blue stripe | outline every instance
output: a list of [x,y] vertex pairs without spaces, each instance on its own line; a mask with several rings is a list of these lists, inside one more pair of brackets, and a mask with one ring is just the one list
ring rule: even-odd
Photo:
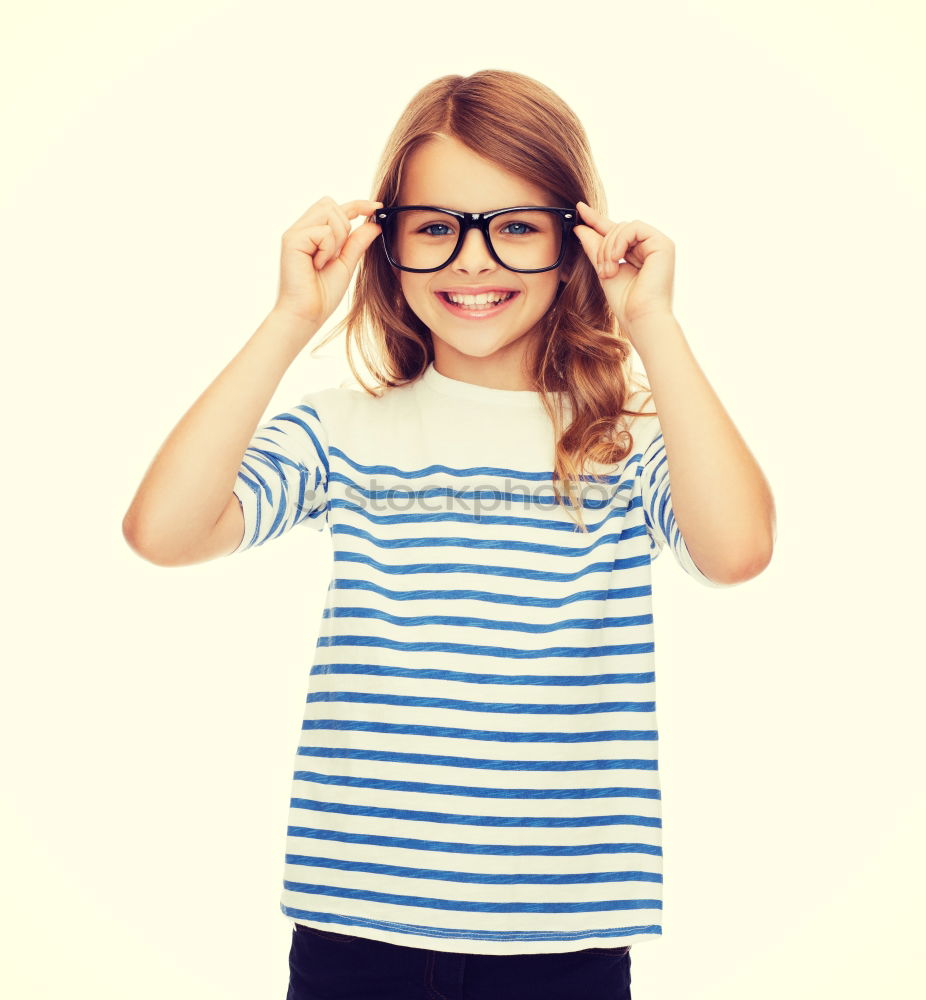
[[658,816],[652,817],[633,814],[616,814],[596,816],[564,817],[531,817],[458,814],[424,810],[401,809],[323,801],[293,797],[290,801],[290,807],[355,816],[366,816],[392,820],[405,820],[474,826],[525,828],[579,828],[618,825],[628,825],[661,828],[661,820]]
[[392,780],[338,775],[328,775],[311,771],[296,771],[293,776],[295,780],[327,785],[397,791],[405,791],[427,794],[454,795],[479,798],[522,799],[538,800],[557,799],[632,798],[660,799],[659,790],[618,786],[599,788],[503,788]]
[[[319,425],[318,412],[301,403],[291,411],[278,414],[256,432],[244,454],[237,478],[238,483],[248,488],[254,495],[254,526],[245,548],[279,537],[295,525],[307,520],[323,519],[327,509],[325,488],[327,483],[328,459],[315,429],[296,410],[310,417]],[[288,424],[294,424],[302,430],[312,443],[315,455],[308,468],[303,460],[296,461],[285,451],[288,441]],[[267,529],[264,507],[268,507],[272,520]],[[314,472],[314,488],[309,486],[309,478]],[[295,484],[295,499],[290,495]],[[264,441],[269,447],[260,447]],[[322,468],[325,472],[323,483]]]
[[[288,466],[296,470],[299,476],[297,509],[301,512],[304,508],[308,470],[298,466],[285,456],[277,453],[250,448],[246,452],[240,467],[251,473],[253,480],[249,480],[240,470],[238,476],[254,490],[257,502],[257,525],[255,537],[261,537],[260,526],[262,519],[262,508],[265,502],[273,508],[274,503],[273,488],[269,479],[260,473],[253,463],[263,463],[277,474],[274,481],[280,488],[275,504],[274,519],[265,537],[269,539],[283,533],[288,527],[285,521],[288,500],[287,483],[283,467]],[[260,489],[254,489],[258,484]]]
[[[292,422],[302,429],[311,440],[319,462],[325,471],[325,478],[328,478],[330,470],[328,456],[320,441],[315,429],[308,422],[301,419],[292,411],[279,413],[272,421]],[[320,426],[321,422],[317,410],[305,404],[299,404],[292,409],[301,411],[312,417],[316,426]],[[283,432],[281,428],[271,427],[267,429]]]
[[653,651],[654,642],[646,642],[584,647],[580,646],[555,646],[532,650],[514,649],[510,647],[429,641],[405,642],[366,635],[336,635],[332,636],[319,636],[317,647],[354,646],[385,648],[407,652],[417,652],[456,653],[465,655],[494,656],[510,659],[533,659],[551,657],[583,658],[618,655],[634,655]]
[[568,619],[558,622],[544,624],[446,615],[422,615],[410,617],[401,617],[374,608],[345,606],[324,609],[322,618],[354,618],[382,620],[398,626],[415,627],[425,625],[440,625],[474,627],[539,634],[574,628],[595,629],[643,625],[652,623],[652,615],[648,613],[616,618],[592,618]]
[[[333,533],[363,539],[378,548],[390,550],[421,547],[428,548],[454,547],[468,550],[479,549],[519,552],[573,558],[584,557],[602,547],[612,546],[621,539],[622,534],[601,534],[588,545],[573,548],[518,541],[509,539],[481,538],[462,536],[423,536],[387,539],[378,537],[368,531],[345,524],[333,525]],[[624,537],[632,537],[643,533],[641,529],[630,529]]]
[[663,903],[657,899],[641,899],[593,901],[585,903],[554,902],[534,903],[521,902],[509,903],[497,903],[478,901],[461,901],[348,888],[307,883],[298,883],[284,880],[284,888],[288,890],[343,898],[431,908],[435,909],[492,913],[571,913],[620,911],[640,909],[661,909]]
[[568,885],[619,882],[639,882],[662,883],[664,877],[658,872],[631,871],[567,874],[534,874],[524,873],[517,875],[496,874],[438,869],[422,869],[403,866],[354,861],[342,861],[316,856],[285,854],[285,864],[312,866],[347,871],[364,872],[419,879],[428,878],[451,882],[500,885],[531,884]]
[[[523,504],[551,508],[573,505],[572,498],[564,494],[563,503],[553,495],[536,495],[508,492],[490,487],[470,490],[457,490],[451,487],[433,485],[420,490],[405,489],[396,484],[381,490],[368,489],[335,472],[330,476],[330,482],[343,484],[345,492],[368,500],[384,503],[401,501],[421,513],[419,503],[442,498],[452,499],[456,502],[477,501],[477,508],[487,501],[508,503],[516,501]],[[581,498],[579,505],[585,510],[600,510],[612,507],[616,494],[601,499]],[[616,511],[621,514],[627,507],[621,507]],[[426,505],[423,511],[430,512]]]
[[562,857],[623,854],[630,853],[661,857],[663,853],[660,845],[632,842],[556,845],[494,844],[439,841],[332,830],[290,825],[287,829],[288,836],[370,846],[378,846],[447,853],[493,856],[524,857],[535,856]]
[[468,683],[514,685],[585,686],[611,684],[646,684],[655,681],[655,672],[621,673],[603,673],[583,675],[527,674],[510,675],[504,674],[492,674],[429,668],[408,668],[374,664],[339,662],[328,664],[316,661],[310,671],[310,675],[359,674],[374,674],[380,676],[393,676],[410,679],[425,679],[446,680]]
[[623,938],[638,934],[647,935],[662,935],[661,924],[629,925],[617,929],[609,928],[571,932],[540,931],[508,932],[436,927],[387,920],[356,917],[348,918],[320,911],[299,909],[287,906],[281,902],[281,911],[290,918],[328,923],[347,929],[377,929],[402,934],[418,935],[425,938],[462,940],[475,942],[482,941],[524,943],[537,941],[566,942],[586,941],[590,938],[608,938],[619,942]]
[[[284,522],[287,510],[288,486],[284,468],[291,467],[298,475],[298,486],[299,508],[303,505],[309,471],[299,466],[286,456],[275,452],[253,448],[248,448],[241,466],[249,470],[260,483],[268,505],[275,505],[275,515],[274,520],[268,532],[268,539],[279,533],[278,529],[285,526]],[[248,459],[255,463],[262,463],[275,473],[274,484],[280,487],[276,500],[274,500],[273,488],[269,479],[261,475]],[[262,504],[260,493],[257,500]]]
[[385,564],[360,553],[337,551],[333,554],[335,562],[360,563],[388,574],[439,573],[455,575],[466,573],[488,576],[497,576],[536,580],[544,582],[571,582],[593,573],[609,573],[648,565],[651,560],[649,554],[590,564],[575,571],[559,573],[539,570],[532,570],[517,566],[491,566],[456,562],[438,563],[407,563],[396,565]]
[[[531,482],[553,482],[553,472],[535,472],[495,466],[482,466],[456,467],[440,464],[434,464],[414,469],[402,469],[394,465],[380,464],[362,464],[353,460],[342,448],[332,445],[329,450],[331,455],[336,456],[351,468],[364,475],[387,475],[410,479],[420,478],[438,473],[453,477],[471,477],[477,475],[525,480]],[[605,474],[600,477],[602,483],[609,484],[621,483],[625,480],[622,474]],[[582,482],[596,483],[598,477],[586,474],[580,477]],[[637,454],[625,460],[627,464],[639,460],[641,455]]]
[[[654,761],[629,761],[618,759],[572,760],[505,760],[352,748],[300,746],[297,752],[297,756],[423,764],[433,766],[491,770],[536,772],[545,771],[578,771],[627,770],[628,766],[639,767],[641,763],[653,766]],[[642,733],[627,735],[629,739],[656,739],[656,731],[643,731]],[[645,790],[655,798],[660,798],[659,788]]]
[[[557,520],[541,516],[547,511],[539,511],[534,516],[494,515],[482,508],[471,511],[463,510],[456,512],[452,510],[442,511],[414,509],[410,512],[387,515],[378,515],[370,512],[366,506],[359,505],[339,496],[332,498],[332,506],[348,513],[364,517],[373,524],[419,523],[431,523],[445,521],[457,521],[469,524],[476,523],[523,526],[533,529],[563,531],[579,535],[578,527],[570,520]],[[642,506],[641,497],[635,497],[627,506],[611,507],[606,515],[597,521],[584,518],[590,534],[594,534],[613,517],[623,517],[638,506]],[[551,509],[550,514],[562,506],[553,498],[536,498],[535,502]],[[380,503],[385,507],[389,504],[387,499],[381,499]],[[590,509],[586,504],[582,509]]]
[[[579,733],[549,732],[514,732],[419,725],[404,723],[381,723],[364,720],[324,719],[309,719],[302,722],[302,730],[324,729],[329,730],[374,732],[391,734],[420,735],[431,737],[458,738],[503,742],[536,742],[559,743],[598,742],[617,740],[658,740],[658,730],[600,730]],[[656,760],[637,760],[628,762],[627,767],[656,770],[657,764]]]
[[486,713],[558,715],[593,714],[616,712],[639,712],[650,713],[655,711],[655,701],[612,701],[571,704],[543,704],[492,702],[483,702],[433,697],[424,697],[348,691],[318,691],[309,693],[306,700],[308,704],[343,702],[361,704],[382,704],[395,706],[436,708]]
[[368,580],[333,578],[329,589],[345,589],[370,591],[395,601],[408,600],[412,601],[425,600],[476,600],[493,603],[533,607],[549,607],[558,608],[573,603],[585,601],[603,602],[607,600],[628,599],[650,596],[652,592],[651,584],[600,590],[583,590],[557,597],[541,597],[465,589],[442,590],[433,588],[424,590],[394,591]]

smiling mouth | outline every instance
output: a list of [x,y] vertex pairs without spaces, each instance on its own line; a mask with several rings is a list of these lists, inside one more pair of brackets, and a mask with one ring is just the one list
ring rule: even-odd
[[458,315],[480,318],[500,311],[520,293],[512,290],[498,299],[469,304],[453,301],[447,292],[439,292],[435,293],[448,310]]

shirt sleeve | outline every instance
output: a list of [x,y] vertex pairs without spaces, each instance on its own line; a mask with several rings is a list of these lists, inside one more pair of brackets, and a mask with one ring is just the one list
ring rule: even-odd
[[642,500],[647,531],[650,539],[651,558],[655,559],[667,544],[685,572],[708,587],[725,587],[737,585],[713,580],[704,574],[693,560],[686,543],[676,523],[672,502],[669,468],[662,432],[658,419],[653,417],[651,429],[643,439],[645,443],[642,455]]
[[328,489],[329,467],[328,436],[309,393],[297,405],[276,415],[257,429],[244,454],[233,491],[239,502],[244,519],[244,534],[232,555],[280,536],[296,525],[306,522],[321,531],[328,523]]

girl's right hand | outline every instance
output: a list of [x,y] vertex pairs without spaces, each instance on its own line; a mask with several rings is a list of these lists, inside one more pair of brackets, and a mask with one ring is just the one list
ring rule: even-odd
[[383,203],[362,199],[339,204],[327,195],[315,203],[284,234],[282,240],[280,286],[274,309],[317,327],[323,325],[343,297],[360,257],[381,232],[379,224],[367,221],[351,232],[351,220],[361,215],[372,215]]

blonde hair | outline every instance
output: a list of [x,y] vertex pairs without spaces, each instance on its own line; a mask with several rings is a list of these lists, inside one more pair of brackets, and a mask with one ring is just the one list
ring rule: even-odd
[[[546,86],[527,76],[510,71],[483,70],[467,76],[447,75],[428,83],[414,95],[389,136],[378,165],[371,198],[388,206],[397,199],[405,160],[418,147],[436,136],[451,136],[476,153],[512,173],[553,193],[562,205],[575,205],[580,199],[605,214],[605,197],[582,124],[562,99]],[[579,482],[590,463],[610,466],[626,458],[634,444],[630,430],[619,427],[622,415],[651,415],[623,408],[633,383],[650,397],[649,386],[633,376],[630,342],[620,331],[594,268],[577,239],[570,239],[562,267],[568,276],[542,321],[528,365],[533,384],[552,422],[555,439],[553,493],[585,533],[581,499],[575,504]],[[346,328],[348,364],[361,387],[372,395],[418,379],[435,357],[431,333],[406,304],[397,276],[384,254],[371,249],[360,260],[349,312],[317,347],[321,347]],[[351,353],[356,345],[379,391],[366,385],[359,376]],[[561,397],[568,397],[574,418],[565,429]],[[569,503],[556,484],[562,481]]]

